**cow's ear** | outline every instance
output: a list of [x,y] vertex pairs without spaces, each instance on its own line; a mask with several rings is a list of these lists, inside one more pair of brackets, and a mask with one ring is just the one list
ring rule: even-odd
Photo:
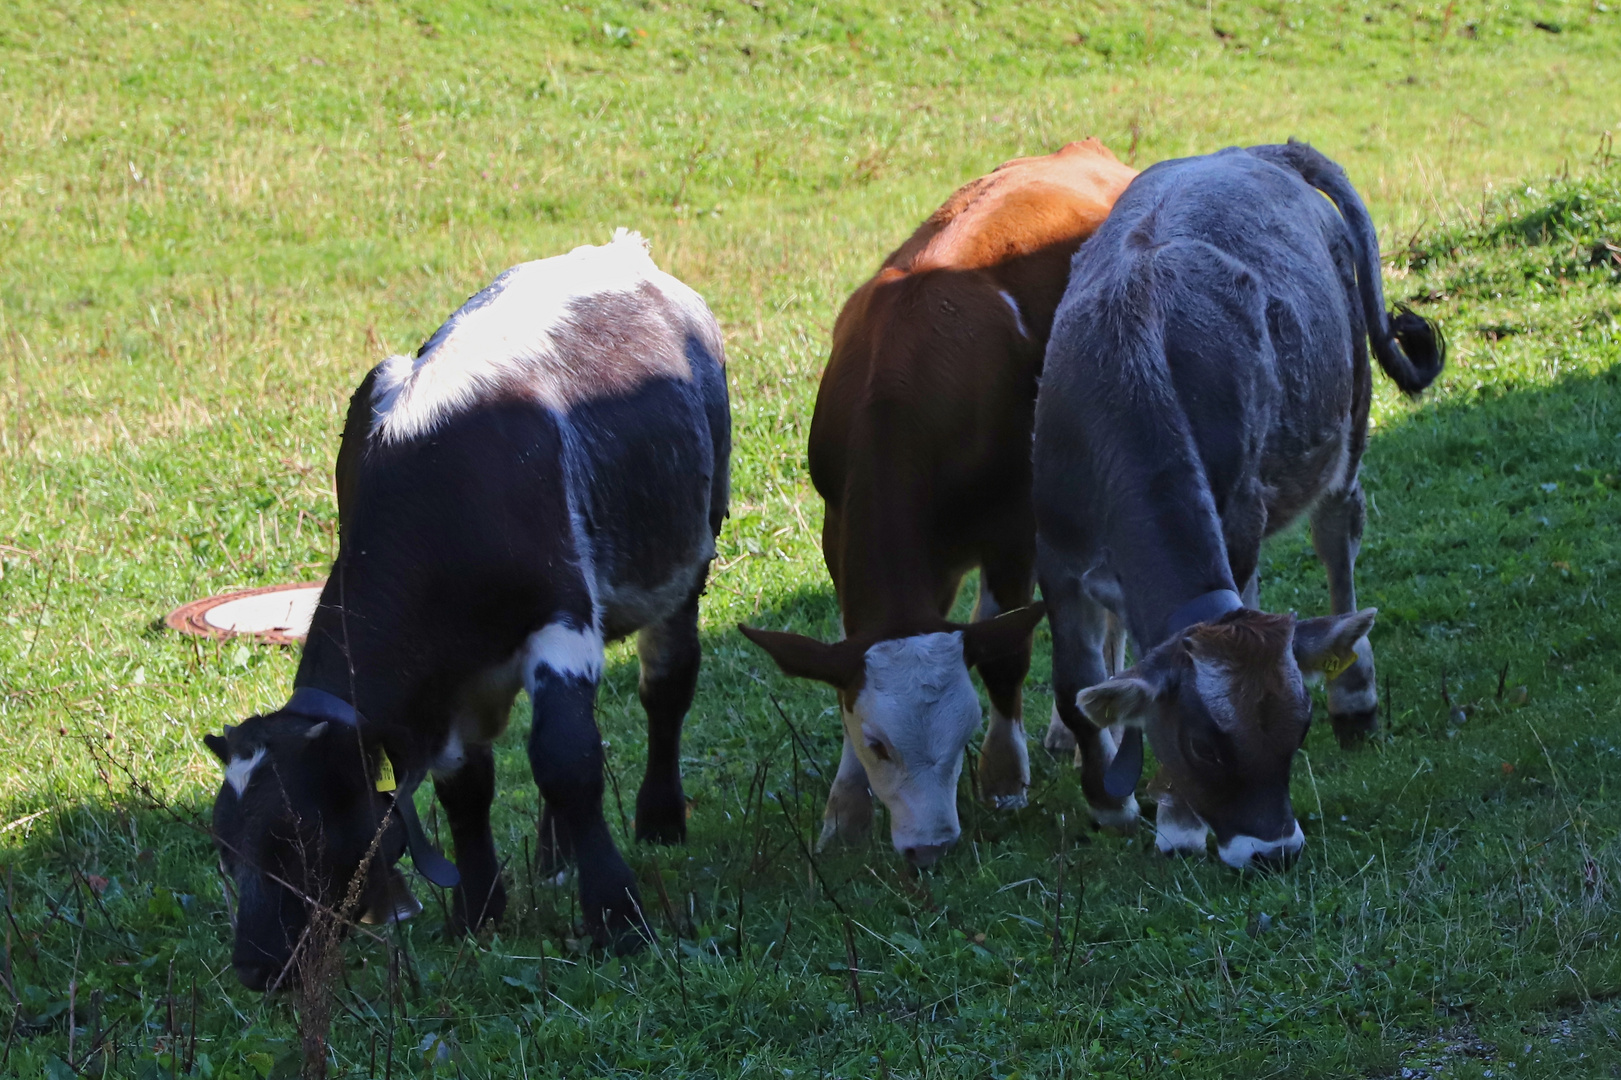
[[1080,692],[1077,696],[1077,706],[1092,724],[1100,728],[1122,723],[1126,728],[1114,756],[1105,769],[1104,789],[1113,798],[1124,798],[1133,792],[1140,777],[1144,759],[1142,731],[1152,719],[1165,688],[1155,668],[1144,669],[1135,668]]
[[762,630],[739,624],[739,631],[752,642],[765,650],[785,673],[792,676],[817,680],[841,689],[851,688],[859,681],[865,671],[865,648],[848,640],[830,644],[797,634]]
[[226,738],[222,735],[208,734],[203,737],[204,744],[219,760],[223,764],[228,764],[230,759],[229,745]]
[[1161,691],[1158,685],[1137,676],[1137,670],[1133,669],[1079,692],[1076,703],[1080,710],[1095,727],[1103,728],[1118,723],[1137,728],[1146,726],[1154,714]]
[[1076,705],[1096,727],[1104,727],[1119,723],[1129,727],[1144,728],[1155,715],[1158,702],[1173,690],[1178,668],[1173,640],[1150,652],[1134,666],[1115,676],[1079,692]]
[[1044,602],[1038,602],[1000,614],[989,620],[961,626],[966,665],[972,667],[982,662],[995,660],[1029,646],[1031,634],[1046,612]]
[[1377,613],[1376,609],[1370,608],[1351,614],[1322,617],[1298,621],[1294,627],[1293,651],[1298,666],[1304,676],[1326,675],[1332,678],[1355,661],[1355,644],[1371,630]]

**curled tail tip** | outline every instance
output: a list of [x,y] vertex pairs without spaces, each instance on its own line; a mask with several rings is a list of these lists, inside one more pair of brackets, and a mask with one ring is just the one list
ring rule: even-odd
[[1405,304],[1398,304],[1389,321],[1394,344],[1406,358],[1407,364],[1387,366],[1387,372],[1402,391],[1410,396],[1421,394],[1439,375],[1445,366],[1446,340],[1438,324],[1418,314]]

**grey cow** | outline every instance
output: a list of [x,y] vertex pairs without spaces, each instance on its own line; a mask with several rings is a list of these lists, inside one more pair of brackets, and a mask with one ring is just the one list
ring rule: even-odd
[[[1339,166],[1305,144],[1291,143],[1163,162],[1142,173],[1121,197],[1107,222],[1079,252],[1051,335],[1037,407],[1033,455],[1039,574],[1053,633],[1056,712],[1048,747],[1076,746],[1085,794],[1097,820],[1118,825],[1133,821],[1145,730],[1162,768],[1156,845],[1164,852],[1204,851],[1207,830],[1215,832],[1222,860],[1237,867],[1293,856],[1304,842],[1289,799],[1290,766],[1310,722],[1309,680],[1327,677],[1330,717],[1343,744],[1353,742],[1377,726],[1373,656],[1366,637],[1376,612],[1357,609],[1352,575],[1365,520],[1359,478],[1372,387],[1366,341],[1386,373],[1408,394],[1420,393],[1443,369],[1445,343],[1434,325],[1405,308],[1387,317],[1379,272],[1377,238],[1364,206]],[[1260,542],[1309,511],[1315,548],[1328,573],[1335,615],[1303,620],[1256,610]],[[1111,616],[1130,634],[1138,661],[1128,672],[1109,671],[1104,648]]]

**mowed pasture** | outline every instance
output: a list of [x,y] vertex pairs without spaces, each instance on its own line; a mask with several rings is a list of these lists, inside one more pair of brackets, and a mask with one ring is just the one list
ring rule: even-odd
[[[1621,129],[1621,14],[1605,3],[928,3],[231,3],[21,2],[0,10],[0,881],[0,1073],[21,1076],[794,1076],[1610,1076],[1621,1070],[1621,820],[1617,589],[1621,557],[1621,177],[1607,133]],[[978,808],[965,770],[963,843],[930,874],[908,872],[879,832],[868,850],[810,854],[840,740],[831,693],[785,679],[732,629],[736,621],[833,637],[837,613],[818,550],[821,509],[804,469],[804,440],[833,317],[844,297],[957,185],[1005,160],[1091,134],[1134,163],[1299,135],[1345,165],[1381,228],[1388,295],[1442,321],[1453,345],[1448,373],[1415,405],[1378,374],[1359,595],[1374,606],[1385,732],[1356,754],[1316,727],[1297,762],[1293,795],[1308,847],[1288,873],[1240,877],[1217,863],[1157,858],[1150,837],[1094,834],[1069,765],[1034,749],[1031,806],[1005,815]],[[160,620],[179,602],[231,588],[320,578],[336,547],[331,472],[343,407],[368,367],[411,348],[506,265],[604,241],[621,224],[648,235],[657,261],[704,294],[727,332],[735,435],[732,506],[703,615],[705,665],[684,748],[692,841],[683,849],[636,848],[621,826],[644,756],[633,649],[613,647],[599,707],[613,777],[608,809],[660,936],[642,955],[614,960],[586,949],[571,895],[532,872],[537,797],[523,751],[524,703],[500,745],[496,829],[512,903],[498,931],[451,941],[431,886],[414,883],[428,909],[409,925],[351,936],[339,979],[266,999],[235,984],[226,904],[204,823],[220,776],[201,736],[286,699],[296,651],[177,637]],[[1299,529],[1266,549],[1261,598],[1271,610],[1327,611],[1325,579]],[[1037,738],[1050,706],[1046,634],[1039,631],[1026,708]]]

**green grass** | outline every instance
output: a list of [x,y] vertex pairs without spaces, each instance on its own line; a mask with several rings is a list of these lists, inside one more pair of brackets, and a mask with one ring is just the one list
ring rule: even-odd
[[[179,602],[226,588],[318,577],[334,550],[330,473],[343,402],[384,350],[410,348],[503,266],[640,227],[661,263],[705,294],[728,332],[737,445],[733,508],[704,615],[705,668],[686,743],[693,840],[684,850],[628,849],[665,938],[628,962],[586,955],[574,933],[570,893],[532,881],[524,858],[537,804],[516,728],[501,744],[497,826],[514,904],[499,934],[447,942],[438,903],[395,936],[409,959],[391,1010],[383,943],[353,939],[332,1025],[334,1076],[381,1075],[391,1029],[395,1075],[532,1076],[1387,1076],[1444,1063],[1446,1077],[1615,1075],[1621,937],[1615,588],[1621,557],[1621,261],[1621,176],[1600,139],[1621,125],[1621,16],[1601,3],[968,4],[606,3],[105,4],[24,0],[0,10],[0,266],[0,876],[5,900],[0,1072],[67,1076],[69,997],[75,1002],[74,1061],[90,1075],[169,1075],[176,1044],[202,1077],[285,1075],[298,1069],[297,1010],[234,985],[223,902],[206,837],[151,806],[116,768],[100,776],[84,740],[123,764],[186,818],[205,812],[219,778],[200,736],[286,695],[296,658],[289,650],[178,639],[156,621]],[[1365,481],[1373,508],[1359,576],[1388,690],[1387,736],[1355,755],[1314,731],[1295,777],[1309,847],[1293,872],[1253,879],[1090,832],[1070,769],[1037,753],[1033,806],[1010,816],[965,807],[965,841],[936,873],[914,879],[882,843],[807,863],[794,836],[811,837],[839,740],[828,694],[782,679],[728,627],[740,618],[830,635],[836,616],[816,542],[820,508],[803,469],[803,438],[833,316],[843,298],[954,186],[1005,159],[1094,133],[1137,164],[1237,143],[1305,137],[1345,164],[1382,227],[1389,293],[1443,320],[1454,346],[1448,375],[1415,407],[1381,381]],[[600,711],[616,775],[630,787],[643,753],[632,653],[613,649]],[[1271,608],[1326,609],[1324,577],[1298,532],[1268,548],[1262,596]],[[1044,635],[1029,689],[1032,718],[1049,709]],[[682,937],[676,941],[653,879],[661,875]],[[857,959],[860,1008],[847,969],[846,924]],[[795,748],[769,694],[805,736]]]

